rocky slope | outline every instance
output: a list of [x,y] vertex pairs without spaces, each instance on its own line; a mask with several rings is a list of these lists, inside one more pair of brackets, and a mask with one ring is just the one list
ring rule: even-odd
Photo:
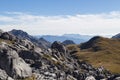
[[102,67],[96,68],[89,64],[84,61],[81,61],[74,56],[61,42],[55,41],[51,46],[51,48],[42,50],[39,46],[37,46],[33,43],[27,39],[21,39],[7,32],[1,32],[0,39],[0,80],[98,80],[102,79],[115,80],[120,80],[119,75],[115,75],[110,73],[109,71]]
[[14,29],[8,32],[16,36],[21,39],[26,39],[32,42],[42,48],[47,48],[45,49],[50,48],[51,44],[51,43],[42,38],[38,39],[32,36],[25,32],[21,30],[18,30]]

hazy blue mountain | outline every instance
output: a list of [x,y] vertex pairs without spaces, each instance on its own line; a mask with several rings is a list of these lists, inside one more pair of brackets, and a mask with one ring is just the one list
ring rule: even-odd
[[85,35],[75,34],[64,34],[63,36],[74,38],[86,40],[88,40],[94,36]]
[[66,40],[62,42],[64,45],[69,45],[74,44],[76,43],[71,40]]
[[66,40],[71,40],[75,42],[77,44],[81,43],[82,42],[88,41],[92,36],[85,35],[73,34],[65,34],[61,36],[59,36],[55,35],[57,36],[53,35],[46,35],[40,36],[36,36],[37,38],[41,38],[41,37],[47,40],[48,41],[53,43],[55,41],[61,41],[62,42]]

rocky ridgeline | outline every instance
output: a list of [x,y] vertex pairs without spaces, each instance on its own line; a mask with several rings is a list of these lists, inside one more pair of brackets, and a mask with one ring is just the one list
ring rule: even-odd
[[34,44],[30,41],[26,39],[20,39],[7,32],[4,32],[0,31],[0,80],[40,80],[120,80],[120,75],[116,75],[112,74],[108,71],[102,67],[96,68],[92,67],[92,65],[85,63],[87,62],[81,61],[80,61],[76,58],[75,58],[71,55],[69,50],[60,42],[55,41],[51,46],[51,48],[47,49],[42,49]]
[[35,44],[41,48],[48,49],[46,48],[50,48],[51,44],[51,43],[47,41],[43,38],[40,38],[38,39],[33,36],[30,35],[24,31],[20,30],[12,29],[14,30],[9,31],[9,33],[10,33],[17,37],[21,39],[26,39],[30,41]]

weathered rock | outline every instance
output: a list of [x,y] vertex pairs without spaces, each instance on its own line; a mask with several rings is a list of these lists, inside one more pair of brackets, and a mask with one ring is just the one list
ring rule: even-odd
[[85,80],[97,80],[93,77],[95,76],[88,76],[88,78],[87,76]]
[[17,38],[11,34],[7,32],[5,32],[1,34],[0,37],[0,38],[8,40],[15,40]]
[[70,75],[68,75],[67,78],[67,80],[77,80],[77,79]]
[[18,56],[18,53],[10,48],[8,48],[10,47],[6,45],[8,44],[2,44],[4,43],[0,44],[0,68],[6,71],[6,73],[10,76],[14,78],[23,78],[28,77],[32,75],[32,71],[28,64],[25,63],[23,59]]
[[34,44],[30,41],[26,39],[22,40],[19,42],[20,45],[25,47],[29,50],[33,50],[34,48]]
[[66,49],[65,46],[60,42],[56,41],[52,44],[51,48],[63,53],[66,53]]
[[4,70],[0,69],[0,80],[15,80],[13,79],[7,75],[7,74]]
[[7,75],[5,71],[0,69],[0,80],[15,80],[13,79]]
[[40,68],[42,65],[41,60],[40,62],[41,56],[39,53],[33,52],[26,50],[21,51],[19,52],[19,56],[24,59],[26,63],[29,63],[31,67],[38,68]]

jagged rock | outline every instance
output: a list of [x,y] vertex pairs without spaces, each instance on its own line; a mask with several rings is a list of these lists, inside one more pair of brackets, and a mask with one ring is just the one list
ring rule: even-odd
[[0,80],[6,80],[8,76],[5,71],[0,69]]
[[19,57],[17,52],[13,50],[6,44],[1,43],[0,46],[0,68],[6,71],[6,73],[10,76],[14,78],[23,78],[28,77],[32,75],[32,71],[28,64],[25,63],[23,59]]
[[44,80],[44,75],[36,73],[32,73],[35,75],[35,80]]
[[70,75],[68,75],[67,78],[67,80],[77,80],[77,79]]
[[15,80],[13,79],[7,75],[5,71],[0,69],[0,80]]
[[88,78],[87,76],[85,80],[97,80],[93,77],[95,76],[88,76]]
[[26,39],[22,40],[18,43],[21,45],[25,47],[30,50],[33,49],[34,49],[34,44],[30,41]]
[[8,40],[15,40],[17,38],[11,34],[7,32],[5,32],[1,34],[0,37],[0,38]]
[[65,47],[61,42],[55,41],[55,43],[54,41],[51,47],[51,48],[63,53],[66,53],[66,48]]
[[38,68],[40,68],[42,66],[42,62],[40,61],[41,57],[39,53],[27,51],[25,50],[26,51],[21,51],[19,52],[19,56],[23,58],[27,64],[28,63],[29,63],[31,67]]

